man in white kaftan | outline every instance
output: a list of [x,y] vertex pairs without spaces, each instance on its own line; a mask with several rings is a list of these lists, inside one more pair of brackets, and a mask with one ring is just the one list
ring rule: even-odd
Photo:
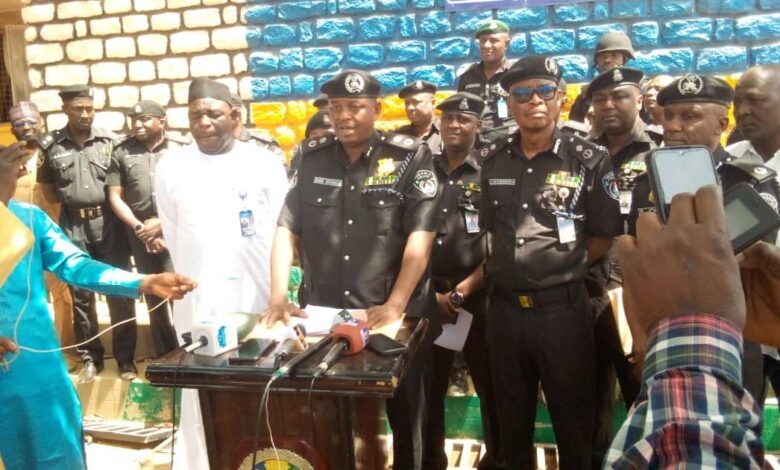
[[[236,311],[261,313],[267,305],[270,287],[270,251],[277,217],[287,190],[286,172],[280,160],[271,152],[234,139],[232,130],[240,117],[229,103],[229,89],[220,83],[204,79],[197,79],[191,83],[189,102],[190,129],[195,143],[172,151],[165,155],[156,167],[155,184],[156,199],[164,236],[176,270],[198,280],[200,287],[196,295],[174,304],[174,325],[179,335],[190,331],[194,324]],[[209,468],[197,390],[183,390],[180,426],[176,438],[174,468],[193,470]]]

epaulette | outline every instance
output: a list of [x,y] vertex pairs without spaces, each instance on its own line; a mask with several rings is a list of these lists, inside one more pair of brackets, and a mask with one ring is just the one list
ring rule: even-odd
[[118,147],[130,141],[132,136],[128,135],[124,134],[126,135],[117,135],[113,136],[113,142],[115,147]]
[[184,136],[174,133],[165,133],[165,138],[175,143],[182,145],[188,145],[193,141],[188,137]]
[[301,155],[312,153],[324,148],[332,145],[336,143],[336,138],[332,135],[328,136],[324,136],[319,138],[307,139],[301,142],[300,146],[301,150]]
[[505,148],[508,144],[512,142],[513,138],[512,136],[501,136],[493,139],[489,145],[481,149],[479,152],[480,157],[483,159],[483,162],[495,155]]
[[[560,137],[565,141],[564,143],[571,154],[583,163],[589,169],[593,169],[603,158],[608,156],[608,151],[603,147],[595,143],[572,134],[566,134]],[[559,145],[556,143],[553,151]]]
[[660,145],[663,141],[664,137],[663,131],[661,127],[652,126],[648,125],[645,130],[645,131],[648,136],[656,145]]
[[101,128],[93,127],[93,136],[100,138],[108,139],[112,141],[112,143],[117,144],[123,141],[127,138],[127,135],[121,135],[106,129]]
[[760,163],[756,163],[739,159],[737,159],[723,164],[724,168],[733,168],[739,171],[740,176],[745,177],[758,183],[763,183],[770,180],[775,177],[777,173],[773,170]]
[[587,124],[579,121],[573,120],[568,120],[560,127],[561,131],[581,137],[586,138],[589,134],[592,128]]
[[407,150],[417,150],[421,142],[418,138],[409,136],[407,135],[390,132],[385,132],[387,133],[383,133],[382,138],[383,143],[387,144]]
[[252,130],[248,130],[248,134],[251,138],[256,140],[268,146],[280,147],[279,143],[274,139],[268,136],[256,131]]
[[55,141],[57,141],[60,135],[60,130],[56,130],[49,133],[44,134],[38,141],[40,146],[43,150],[47,150]]

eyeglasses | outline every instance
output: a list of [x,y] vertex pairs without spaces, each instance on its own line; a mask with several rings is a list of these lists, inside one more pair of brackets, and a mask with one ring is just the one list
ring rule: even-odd
[[34,127],[39,124],[39,121],[35,119],[24,119],[20,120],[17,120],[12,122],[12,126],[15,128],[19,129],[23,128],[27,126]]
[[552,100],[556,95],[558,88],[552,85],[544,85],[534,88],[525,87],[516,89],[512,92],[516,100],[520,103],[524,103],[528,102],[533,98],[533,94],[537,94],[542,100],[547,101]]

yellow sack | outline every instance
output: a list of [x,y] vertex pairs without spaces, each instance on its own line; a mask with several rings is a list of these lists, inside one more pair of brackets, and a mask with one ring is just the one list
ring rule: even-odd
[[34,239],[33,233],[0,201],[0,286],[1,288],[16,266],[30,249],[33,245]]

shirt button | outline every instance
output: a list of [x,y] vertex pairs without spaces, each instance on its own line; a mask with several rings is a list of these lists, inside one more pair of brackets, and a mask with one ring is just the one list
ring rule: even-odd
[[383,206],[384,205],[384,201],[382,200],[380,200],[379,203],[380,206]]
[[322,198],[317,198],[317,203],[321,203],[322,202]]
[[352,185],[350,187],[350,191],[354,191],[355,187],[356,186]]
[[350,291],[349,290],[345,290],[344,292],[344,296],[348,296],[350,295]]
[[528,204],[527,203],[523,203],[522,206],[523,209],[527,209],[528,208]]
[[448,183],[449,185],[453,185],[455,183],[451,180],[449,180]]
[[493,205],[498,205],[498,201],[496,200],[494,200],[493,203]]
[[345,261],[349,261],[350,257],[349,255],[345,255],[344,258]]
[[436,244],[440,246],[444,243],[443,242],[442,240],[437,240]]
[[523,246],[525,242],[526,241],[522,238],[521,238],[517,240],[517,246]]
[[446,213],[449,211],[447,210],[449,209],[446,208],[442,209],[443,214],[444,213]]
[[533,172],[533,168],[528,168],[527,171],[528,174],[532,174]]
[[350,219],[347,221],[348,225],[352,225],[353,224],[353,220],[351,219]]

